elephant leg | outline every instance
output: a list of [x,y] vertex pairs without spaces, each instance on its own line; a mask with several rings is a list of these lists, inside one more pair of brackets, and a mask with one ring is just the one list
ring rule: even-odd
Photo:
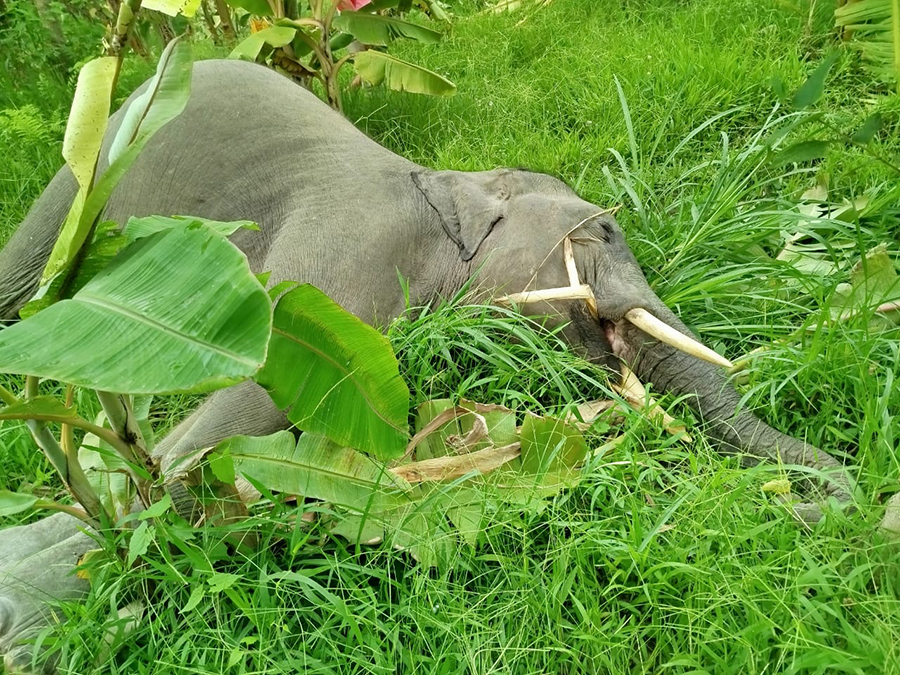
[[[154,451],[166,481],[166,487],[179,514],[192,521],[194,517],[194,501],[181,481],[191,464],[190,458],[196,451],[212,447],[222,440],[233,435],[263,436],[288,428],[290,423],[284,413],[274,403],[266,391],[254,382],[248,381],[233,387],[219,391],[210,396],[196,411],[164,438]],[[247,484],[240,482],[237,487],[242,497],[252,499],[257,493]]]
[[193,413],[160,442],[154,450],[154,455],[160,463],[163,474],[176,467],[178,462],[195,451],[213,446],[223,439],[235,435],[263,436],[288,428],[290,423],[284,413],[274,403],[266,391],[254,382],[248,381],[214,393]]
[[89,550],[97,546],[95,540],[80,529],[85,526],[82,522],[65,514],[57,514],[32,524],[0,531],[0,635],[0,654],[4,655],[6,673],[32,673],[32,664],[43,660],[35,658],[33,645],[27,643],[33,636],[56,619],[51,602],[79,600],[87,593],[90,584],[73,573],[79,559]]
[[[55,619],[50,602],[80,599],[88,592],[89,584],[72,573],[81,556],[96,545],[96,541],[80,530],[84,523],[65,514],[57,514],[32,524],[3,530],[0,536],[0,654],[4,654],[6,673],[32,673],[32,663],[40,664],[28,640]],[[186,457],[196,450],[209,447],[234,434],[266,435],[291,426],[286,417],[275,405],[265,390],[252,382],[246,382],[212,395],[190,416],[161,441],[154,452],[164,471],[177,472],[178,460]]]

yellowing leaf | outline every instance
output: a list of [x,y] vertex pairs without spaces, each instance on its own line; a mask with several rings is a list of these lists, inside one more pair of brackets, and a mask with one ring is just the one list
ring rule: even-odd
[[456,87],[452,82],[440,75],[424,68],[401,60],[385,53],[373,50],[368,50],[355,54],[353,61],[356,71],[364,81],[374,85],[384,84],[393,90],[437,96],[449,96],[455,93]]
[[402,465],[391,469],[392,473],[410,483],[450,480],[464,476],[471,473],[485,474],[518,457],[521,453],[520,444],[515,443],[508,446],[496,448],[492,447],[477,451],[463,454],[440,457]]
[[148,9],[157,11],[174,17],[180,13],[187,17],[193,17],[200,5],[200,0],[143,0],[141,5],[142,9]]
[[113,57],[102,57],[89,62],[80,71],[63,144],[63,156],[75,176],[79,189],[42,275],[41,285],[45,284],[55,275],[66,268],[73,259],[82,241],[76,235],[87,195],[92,186],[102,142],[107,126],[112,89],[115,77],[117,59]]

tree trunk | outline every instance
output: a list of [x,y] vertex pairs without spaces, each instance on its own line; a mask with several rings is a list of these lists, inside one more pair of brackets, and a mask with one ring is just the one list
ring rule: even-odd
[[211,14],[208,3],[208,0],[202,0],[201,5],[203,15],[206,25],[214,44],[219,45],[221,41],[220,35]]
[[220,27],[226,40],[233,40],[235,36],[231,15],[228,6],[224,0],[215,0],[216,10],[220,20]]

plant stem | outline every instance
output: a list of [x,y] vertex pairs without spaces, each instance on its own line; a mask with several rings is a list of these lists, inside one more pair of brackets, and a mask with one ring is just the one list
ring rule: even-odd
[[46,510],[63,512],[68,514],[83,521],[96,529],[100,528],[98,521],[93,518],[83,510],[73,506],[46,500],[40,500],[33,506]]
[[879,154],[869,149],[868,144],[853,140],[852,136],[843,131],[827,120],[823,118],[820,123],[824,126],[842,141],[847,144],[861,149],[872,158],[881,163],[900,175],[900,166],[896,165]]
[[[96,390],[97,395],[113,431],[126,442],[135,447],[137,454],[149,459],[149,455],[145,440],[126,396],[119,394]],[[147,463],[146,468],[152,468]]]
[[[132,410],[128,396],[97,390],[96,393],[114,433],[120,445],[114,445],[126,461],[133,464],[142,466],[144,470],[152,476],[154,468],[153,462],[149,454],[145,440]],[[131,477],[137,488],[140,497],[146,508],[150,503],[150,481],[131,471]]]
[[141,6],[142,0],[123,0],[119,6],[118,16],[109,43],[105,52],[106,56],[116,57],[117,61],[110,91],[112,96],[115,92],[125,54],[129,33]]
[[331,25],[335,14],[338,8],[339,0],[332,0],[332,3],[326,15],[323,23],[324,23],[325,30],[323,32],[323,39],[327,39],[326,35],[330,34]]
[[20,401],[14,394],[0,384],[0,398],[4,403],[8,405],[12,405]]
[[99,527],[97,519],[99,515],[104,513],[104,509],[97,494],[87,479],[76,457],[67,457],[49,428],[43,421],[32,419],[26,419],[26,423],[35,442],[49,459],[60,475],[65,485],[76,499],[84,508],[92,523]]
[[291,18],[284,18],[279,20],[275,25],[282,26],[290,26],[300,29],[308,27],[316,28],[322,32],[324,32],[324,24],[320,21],[314,18],[304,17],[306,18],[299,18],[295,19]]
[[[63,450],[67,458],[77,458],[74,440],[74,432],[73,427],[69,424],[63,424],[61,428],[60,442]],[[66,391],[65,405],[68,409],[73,407],[74,391],[74,386],[69,384]]]
[[140,9],[142,0],[123,0],[119,6],[118,14],[106,52],[106,56],[113,56],[121,58],[124,54],[124,50],[127,43],[128,34]]

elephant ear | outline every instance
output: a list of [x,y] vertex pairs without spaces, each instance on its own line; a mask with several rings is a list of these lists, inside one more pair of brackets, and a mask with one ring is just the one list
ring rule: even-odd
[[485,172],[429,171],[412,172],[413,182],[440,217],[443,228],[451,240],[458,246],[462,260],[469,261],[474,257],[480,245],[498,223],[506,217],[510,193],[510,172],[506,169]]

